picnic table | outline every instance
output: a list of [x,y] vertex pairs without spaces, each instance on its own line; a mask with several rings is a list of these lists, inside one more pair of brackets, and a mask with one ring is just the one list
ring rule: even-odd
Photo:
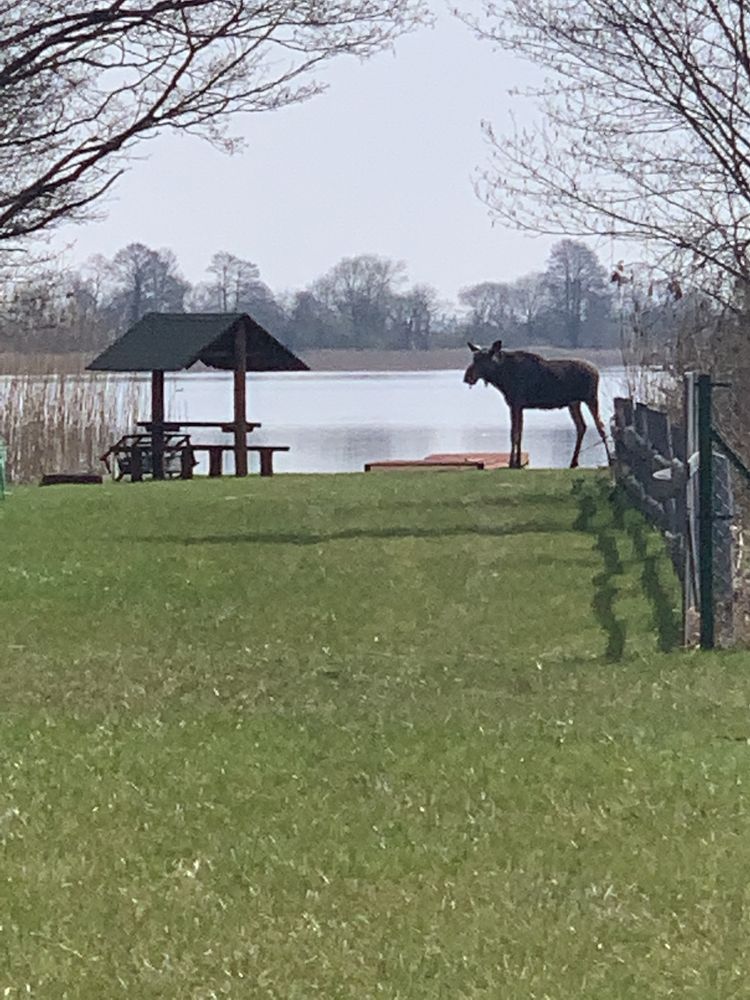
[[[261,475],[272,475],[274,452],[288,450],[288,446],[248,445],[246,435],[260,425],[247,420],[247,374],[252,371],[308,371],[308,366],[246,313],[148,313],[143,316],[119,338],[89,364],[86,370],[113,372],[151,372],[150,420],[140,422],[137,427],[149,437],[119,441],[113,448],[128,464],[135,457],[138,475],[138,459],[149,454],[153,479],[166,478],[165,463],[177,467],[169,434],[192,433],[194,428],[216,428],[233,436],[234,474],[241,478],[248,473],[248,450],[260,453]],[[165,378],[168,374],[191,369],[198,362],[220,371],[232,373],[233,416],[231,421],[168,421],[165,406]],[[225,445],[196,443],[190,439],[190,449],[209,451],[210,475],[221,475],[223,451],[229,450]],[[186,457],[180,467],[182,476],[190,476],[193,465]],[[179,449],[189,456],[188,445],[183,442]]]
[[[224,433],[236,433],[237,427],[234,422],[220,421],[139,421],[135,424],[143,430],[137,433],[125,435],[108,449],[101,458],[108,470],[118,481],[127,476],[133,481],[140,481],[147,475],[155,476],[155,454],[157,450],[161,458],[161,475],[165,478],[193,479],[197,452],[207,452],[209,465],[208,474],[211,479],[223,476],[224,453],[236,453],[236,443],[195,442],[189,432],[192,428],[217,429]],[[264,477],[273,475],[273,458],[275,453],[289,451],[289,446],[245,444],[245,452],[258,452],[260,463],[260,475]],[[262,425],[258,422],[245,421],[244,431],[247,435]]]
[[[225,421],[218,422],[212,421],[164,421],[160,426],[167,432],[178,432],[183,428],[211,428],[218,429],[225,433],[234,433],[236,426],[235,422]],[[154,427],[158,425],[152,421],[137,421],[136,426],[145,428],[145,430],[152,431]],[[245,428],[247,433],[251,432],[255,429],[259,428],[263,425],[258,422],[245,421]]]

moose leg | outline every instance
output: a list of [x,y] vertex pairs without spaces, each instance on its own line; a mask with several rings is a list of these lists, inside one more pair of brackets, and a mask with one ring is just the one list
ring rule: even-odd
[[515,468],[522,468],[521,448],[522,446],[523,420],[523,409],[519,407],[517,415],[516,445]]
[[612,458],[606,436],[606,431],[600,416],[597,398],[591,401],[587,401],[587,405],[591,413],[600,436],[605,447],[608,463],[612,464]]
[[521,416],[522,412],[519,407],[511,407],[511,449],[509,459],[509,468],[518,468],[520,463],[517,464],[516,458],[520,439]]
[[584,435],[586,429],[586,425],[581,412],[581,406],[580,402],[575,402],[569,405],[569,411],[575,424],[577,433],[576,444],[570,466],[570,468],[574,468],[578,467],[578,460]]

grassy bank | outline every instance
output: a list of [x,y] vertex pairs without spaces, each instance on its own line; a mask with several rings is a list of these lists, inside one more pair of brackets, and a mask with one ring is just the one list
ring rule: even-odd
[[676,590],[658,540],[636,516],[609,502],[607,480],[596,473],[501,473],[302,477],[17,491],[0,509],[4,559],[0,585],[0,843],[3,891],[0,986],[9,997],[271,998],[543,998],[741,997],[745,983],[746,891],[740,874],[750,857],[750,824],[745,796],[750,685],[745,656],[691,656],[669,651],[676,638]]

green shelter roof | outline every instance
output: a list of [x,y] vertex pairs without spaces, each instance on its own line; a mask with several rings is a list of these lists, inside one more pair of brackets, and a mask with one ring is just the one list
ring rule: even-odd
[[178,371],[186,369],[199,361],[213,368],[232,370],[235,364],[234,353],[235,333],[239,325],[245,329],[247,371],[308,371],[308,366],[262,327],[246,313],[151,313],[147,314],[87,366],[87,370],[124,372],[139,371]]

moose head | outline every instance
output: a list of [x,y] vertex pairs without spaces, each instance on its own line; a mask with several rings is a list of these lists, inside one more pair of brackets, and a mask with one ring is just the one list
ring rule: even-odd
[[473,360],[464,373],[463,381],[471,387],[481,378],[487,383],[492,381],[492,374],[497,375],[497,369],[500,362],[502,351],[502,340],[497,340],[488,348],[481,348],[471,342],[467,342],[469,347],[473,354]]

